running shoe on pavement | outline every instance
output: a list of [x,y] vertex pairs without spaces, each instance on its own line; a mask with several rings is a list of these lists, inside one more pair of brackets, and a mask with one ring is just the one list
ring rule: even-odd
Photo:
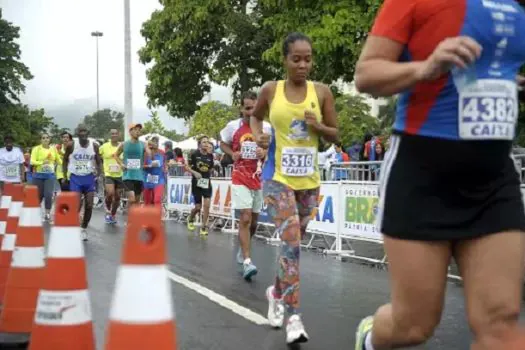
[[118,222],[116,218],[116,215],[112,215],[111,218],[111,224],[112,224],[116,225]]
[[207,228],[201,228],[200,231],[200,235],[202,236],[206,236],[208,235],[208,231]]
[[295,344],[307,342],[309,339],[309,337],[305,330],[300,316],[296,314],[290,317],[287,324],[286,328],[286,332],[287,344]]
[[282,328],[284,321],[284,307],[282,299],[276,299],[274,296],[274,286],[272,285],[267,288],[266,292],[266,296],[268,300],[269,304],[267,317],[270,325],[275,328]]
[[193,231],[195,230],[195,226],[194,222],[192,222],[188,221],[187,224],[187,226],[188,230]]
[[356,337],[355,350],[365,350],[365,343],[367,335],[371,332],[373,324],[373,318],[374,317],[370,316],[365,318],[359,323],[356,333]]
[[106,214],[105,217],[105,223],[107,224],[111,224],[112,222],[112,218],[111,214]]
[[243,261],[243,278],[246,280],[251,280],[252,277],[256,275],[258,271],[257,270],[256,266],[250,261],[248,263],[244,263]]

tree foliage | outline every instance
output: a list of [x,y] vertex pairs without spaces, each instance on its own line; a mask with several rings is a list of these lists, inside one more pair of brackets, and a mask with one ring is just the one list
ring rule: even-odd
[[180,134],[175,130],[170,130],[166,129],[161,120],[157,112],[155,111],[150,115],[150,119],[144,123],[142,133],[147,134],[152,133],[161,135],[173,141],[178,142],[184,140],[185,138],[184,134]]
[[31,147],[40,143],[40,139],[42,132],[47,131],[53,127],[53,118],[45,115],[44,109],[31,110],[27,105],[16,104],[2,108],[2,115],[0,118],[0,142],[3,142],[3,137],[8,134],[13,136],[16,144],[22,147]]
[[22,80],[29,80],[33,78],[28,67],[20,61],[21,52],[19,44],[15,41],[19,38],[19,27],[15,26],[10,22],[3,19],[2,11],[0,8],[0,106],[7,106],[19,102],[19,95],[25,91],[25,86]]
[[166,130],[166,129],[163,124],[158,115],[158,112],[154,111],[150,116],[150,120],[146,121],[143,126],[142,133],[145,134],[153,133],[158,134],[165,136]]
[[147,76],[149,81],[146,90],[150,106],[166,106],[171,115],[189,119],[198,108],[198,104],[210,90],[211,82],[226,85],[232,83],[234,102],[239,97],[239,92],[261,86],[264,81],[283,77],[281,44],[286,35],[294,31],[302,31],[312,37],[316,54],[315,67],[312,78],[329,84],[341,78],[349,82],[353,79],[354,65],[381,0],[375,0],[172,0],[163,2],[163,9],[154,12],[149,20],[144,23],[141,32],[146,40],[145,46],[139,51],[140,61],[148,65]]
[[240,92],[259,85],[264,81],[276,75],[268,65],[261,60],[263,52],[273,43],[268,32],[260,30],[260,14],[249,10],[250,0],[172,0],[163,2],[164,8],[154,12],[149,20],[144,23],[141,32],[146,41],[145,45],[139,52],[140,61],[144,64],[152,64],[147,70],[148,83],[146,90],[150,107],[165,106],[171,115],[187,119],[191,117],[198,108],[198,104],[210,90],[212,81],[221,84],[233,83],[234,95],[238,96]]
[[338,114],[338,128],[341,140],[344,146],[348,146],[356,142],[361,142],[365,134],[368,133],[374,132],[378,133],[380,129],[380,122],[377,118],[370,116],[370,107],[364,100],[364,98],[358,95],[341,95],[336,100],[336,110]]
[[110,136],[110,129],[116,129],[120,131],[124,130],[124,115],[122,112],[114,111],[110,109],[104,109],[96,112],[91,115],[87,115],[83,118],[82,123],[86,126],[90,133],[90,136],[96,138],[108,139]]
[[237,108],[226,105],[216,101],[212,101],[202,105],[198,111],[195,114],[189,123],[189,136],[206,135],[219,140],[219,133],[229,121],[233,120],[239,117],[239,113]]
[[311,0],[260,0],[257,5],[263,17],[265,29],[271,31],[273,38],[273,43],[264,54],[264,58],[275,66],[279,66],[282,61],[282,44],[286,36],[291,32],[303,32],[311,37],[315,51],[313,79],[329,84],[339,79],[346,81],[353,81],[354,67],[369,30],[382,1],[378,0],[327,0],[323,1]]

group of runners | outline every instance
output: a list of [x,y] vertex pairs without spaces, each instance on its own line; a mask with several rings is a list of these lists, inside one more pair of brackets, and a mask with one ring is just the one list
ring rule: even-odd
[[61,144],[55,147],[51,145],[49,133],[42,134],[40,144],[32,148],[28,163],[20,148],[14,146],[14,138],[9,135],[4,138],[4,148],[0,148],[0,183],[13,183],[28,182],[38,187],[40,200],[44,202],[44,221],[50,222],[56,183],[58,181],[61,191],[77,192],[82,200],[81,232],[84,242],[88,239],[88,228],[92,215],[95,195],[98,189],[100,178],[104,183],[105,207],[106,211],[105,222],[109,224],[117,224],[116,214],[120,206],[121,192],[126,195],[128,206],[137,204],[142,196],[145,205],[161,205],[166,179],[167,162],[165,154],[159,147],[159,137],[153,137],[145,143],[139,140],[142,124],[134,124],[129,127],[130,140],[122,143],[120,132],[116,129],[110,131],[111,139],[101,145],[89,138],[89,132],[84,125],[79,125],[76,130],[77,138],[65,131],[61,136]]
[[[467,316],[473,335],[472,349],[505,349],[508,338],[517,333],[525,264],[525,210],[521,195],[519,176],[510,156],[525,79],[517,74],[525,62],[525,12],[517,0],[386,0],[380,10],[357,63],[355,77],[357,89],[375,96],[400,95],[389,150],[385,157],[380,178],[378,226],[383,234],[391,282],[391,302],[380,307],[374,315],[363,319],[357,328],[355,350],[375,350],[414,346],[423,343],[431,336],[441,317],[449,263],[453,256],[464,282]],[[266,291],[269,324],[278,329],[286,324],[286,343],[303,343],[309,338],[302,321],[300,301],[300,244],[313,210],[318,204],[320,180],[317,158],[321,138],[334,143],[338,141],[337,120],[333,94],[328,86],[308,80],[314,57],[311,39],[300,33],[292,33],[285,39],[282,48],[286,80],[265,82],[258,96],[249,92],[242,95],[240,119],[228,123],[221,132],[221,149],[235,160],[232,176],[232,206],[240,211],[238,263],[243,266],[243,277],[249,279],[257,273],[250,251],[250,238],[255,232],[258,215],[264,202],[282,242],[275,281]],[[141,125],[131,125],[131,141],[119,145],[117,132],[109,143],[99,148],[86,142],[87,131],[79,128],[79,141],[67,141],[63,158],[46,146],[46,138],[33,152],[31,164],[37,168],[33,177],[44,199],[54,164],[61,164],[65,183],[69,182],[69,189],[92,197],[94,177],[102,162],[106,176],[108,221],[114,222],[118,186],[125,186],[130,203],[136,203],[144,187],[163,182],[163,161],[152,144],[147,147],[137,140]],[[193,153],[187,167],[192,176],[192,191],[196,203],[188,219],[188,228],[193,231],[195,216],[202,214],[201,235],[207,235],[211,192],[210,171],[214,164],[209,140],[205,136],[199,140],[199,150]],[[12,140],[7,138],[5,148],[0,151],[3,182],[20,177],[23,154],[13,151]],[[148,193],[156,204],[162,190],[156,188]],[[91,213],[84,213],[82,228],[87,227]]]

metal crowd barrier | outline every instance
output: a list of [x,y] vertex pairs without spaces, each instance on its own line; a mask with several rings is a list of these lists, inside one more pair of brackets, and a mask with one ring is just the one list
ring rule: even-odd
[[[302,243],[303,248],[317,251],[344,260],[351,260],[369,263],[379,267],[386,267],[389,263],[382,246],[383,240],[375,225],[375,215],[378,199],[378,184],[381,162],[352,162],[350,163],[334,163],[328,169],[324,169],[326,181],[322,181],[319,204],[312,216],[312,220],[307,229],[307,234]],[[231,175],[231,167],[212,178],[213,189],[210,213],[210,229],[219,229],[225,233],[238,233],[238,217],[231,207],[231,178],[220,174]],[[165,219],[185,223],[193,205],[191,199],[191,176],[174,176],[169,178],[166,188]],[[274,228],[263,207],[257,229],[256,237],[274,245],[280,244],[279,234]],[[525,171],[525,156],[515,157],[516,167],[523,180]],[[451,265],[449,277],[454,280],[461,280]],[[522,185],[522,192],[525,192],[525,185]]]

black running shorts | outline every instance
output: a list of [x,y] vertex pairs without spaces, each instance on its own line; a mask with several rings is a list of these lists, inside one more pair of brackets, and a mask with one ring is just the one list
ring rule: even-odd
[[380,172],[379,201],[377,220],[380,231],[387,236],[411,240],[463,240],[511,230],[525,231],[525,212],[521,194],[519,173],[511,156],[511,143],[502,141],[465,141],[447,140],[411,135],[392,135],[390,148],[386,155]]
[[195,204],[201,204],[202,202],[202,198],[208,199],[212,197],[212,191],[211,182],[208,189],[205,189],[197,186],[195,181],[192,180],[192,188],[191,186],[192,191],[192,195],[194,199]]
[[143,183],[142,181],[134,180],[124,180],[123,183],[124,187],[127,192],[134,192],[134,193],[136,197],[140,197],[142,193],[143,189]]

